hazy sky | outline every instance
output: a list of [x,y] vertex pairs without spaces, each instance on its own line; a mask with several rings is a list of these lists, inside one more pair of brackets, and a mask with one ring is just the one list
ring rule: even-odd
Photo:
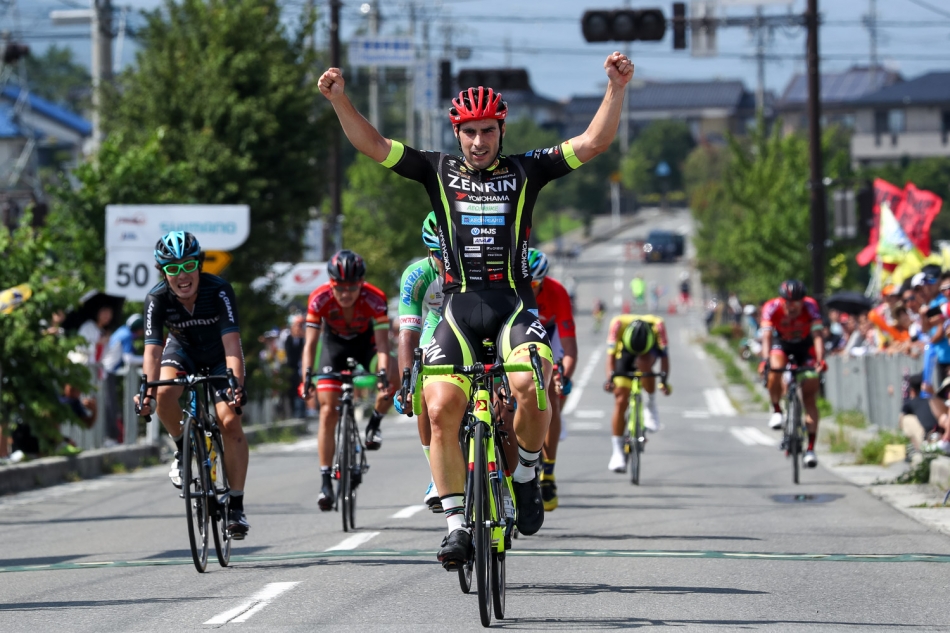
[[[419,21],[416,29],[417,41],[422,44],[423,24],[428,24],[431,55],[441,56],[447,38],[453,47],[470,47],[473,55],[468,61],[456,61],[454,67],[498,67],[507,65],[527,68],[535,91],[555,99],[601,91],[605,76],[601,66],[608,52],[625,47],[623,43],[587,44],[580,33],[580,17],[584,10],[622,7],[625,0],[589,2],[585,0],[415,0]],[[877,0],[880,61],[911,78],[930,70],[950,70],[950,0]],[[747,57],[755,53],[754,41],[746,28],[720,29],[718,57],[694,59],[688,51],[672,51],[669,28],[665,42],[634,42],[630,51],[639,78],[654,80],[741,78],[751,90],[756,82],[756,63]],[[854,64],[867,64],[870,56],[870,35],[861,18],[868,13],[871,0],[819,0],[819,8],[825,19],[821,34],[822,71],[839,70]],[[84,0],[22,0],[0,20],[0,28],[22,34],[38,53],[51,43],[70,44],[80,61],[89,63],[88,27],[53,27],[48,19],[49,10],[88,6]],[[766,87],[780,94],[793,73],[803,71],[804,31],[800,28],[780,28],[771,34],[767,52],[777,58],[767,63]],[[409,0],[379,0],[384,35],[408,29]],[[366,23],[358,0],[345,0],[342,15],[344,40]],[[131,7],[130,24],[143,22],[134,11],[159,7],[162,0],[113,0],[114,5]],[[806,0],[780,4],[772,3],[765,9],[768,14],[802,13]],[[669,17],[671,1],[634,0],[628,3],[635,8],[660,7]],[[283,0],[289,24],[307,0]],[[135,41],[126,38],[121,63],[133,63]],[[730,16],[751,15],[755,9],[747,4],[721,11]],[[317,41],[326,44],[325,27]],[[318,7],[326,8],[327,0],[317,0]]]

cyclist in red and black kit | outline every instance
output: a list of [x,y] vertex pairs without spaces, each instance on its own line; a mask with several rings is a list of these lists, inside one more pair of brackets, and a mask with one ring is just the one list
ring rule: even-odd
[[[345,93],[342,70],[330,67],[318,80],[318,88],[331,103],[349,140],[359,151],[402,176],[424,184],[436,215],[445,271],[443,316],[424,352],[426,363],[467,365],[483,359],[483,339],[497,340],[498,358],[504,362],[528,361],[528,346],[535,343],[543,360],[545,383],[551,382],[552,358],[543,324],[539,323],[528,264],[528,244],[534,205],[541,187],[567,174],[609,148],[618,128],[626,85],[634,74],[629,58],[615,51],[604,63],[608,81],[604,100],[585,133],[555,146],[512,155],[501,154],[507,105],[493,89],[479,86],[463,90],[453,102],[448,115],[462,155],[417,150],[382,136],[355,108]],[[449,529],[438,558],[449,571],[470,558],[471,534],[463,525],[463,496],[466,464],[458,443],[459,425],[468,402],[469,381],[461,376],[427,377],[423,390],[432,426],[431,465]],[[550,409],[539,411],[533,375],[517,371],[507,377],[517,404],[513,426],[519,446],[519,463],[513,475],[519,532],[533,535],[543,524],[544,511],[536,468],[550,420]]]
[[322,484],[318,505],[323,512],[332,509],[335,500],[331,476],[341,383],[328,374],[341,372],[347,368],[347,358],[353,358],[365,368],[370,368],[374,355],[378,361],[376,406],[367,425],[365,445],[368,450],[378,450],[382,442],[380,421],[389,408],[389,321],[386,295],[379,289],[365,281],[365,264],[361,257],[350,250],[341,250],[330,259],[327,266],[330,281],[314,290],[309,297],[302,365],[305,369],[304,380],[299,389],[299,396],[306,398],[312,383],[312,369],[320,337],[323,332],[317,377],[317,395],[320,406],[320,424],[318,434],[318,447]]
[[575,370],[578,352],[575,325],[571,300],[569,294],[562,284],[555,279],[547,276],[549,265],[546,255],[533,247],[529,252],[529,268],[532,275],[532,288],[538,305],[539,319],[547,332],[551,345],[553,357],[559,368],[553,377],[549,392],[558,395],[550,399],[552,415],[542,454],[540,483],[545,512],[556,510],[558,505],[557,488],[554,471],[561,430],[561,410],[564,398],[571,392],[573,374]]
[[818,463],[814,450],[819,421],[819,412],[817,406],[817,396],[820,384],[817,373],[825,370],[824,347],[822,336],[823,326],[819,306],[813,298],[807,297],[804,284],[797,280],[787,280],[780,285],[779,296],[765,303],[762,309],[761,327],[763,334],[763,357],[770,367],[767,384],[773,408],[769,424],[772,429],[780,429],[783,424],[783,414],[779,403],[784,391],[783,371],[790,360],[800,367],[815,367],[815,375],[807,374],[801,381],[801,390],[808,434],[808,445],[803,460],[806,466],[815,467]]

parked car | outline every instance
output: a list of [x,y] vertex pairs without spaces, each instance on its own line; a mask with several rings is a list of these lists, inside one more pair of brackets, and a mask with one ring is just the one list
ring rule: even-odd
[[645,262],[671,262],[684,255],[685,249],[685,239],[683,235],[670,231],[654,230],[649,233],[643,245],[643,257]]

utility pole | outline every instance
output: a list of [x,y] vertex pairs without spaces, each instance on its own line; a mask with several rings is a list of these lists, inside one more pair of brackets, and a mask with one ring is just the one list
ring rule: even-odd
[[[406,69],[407,75],[407,96],[406,119],[406,142],[411,146],[415,146],[415,122],[416,108],[415,101],[416,79],[416,67],[410,67]],[[409,5],[409,37],[415,46],[415,36],[416,8],[414,0],[410,0]],[[418,55],[414,55],[415,59],[418,60]]]
[[[629,93],[630,87],[628,82],[624,89],[624,97],[622,107],[620,125],[620,137],[619,142],[622,156],[627,154],[629,146]],[[631,54],[630,42],[626,42],[624,50],[624,53],[629,59]],[[624,0],[624,7],[629,8],[631,4],[630,0]]]
[[[325,256],[329,257],[342,242],[342,231],[341,220],[342,216],[341,199],[342,180],[341,175],[342,150],[341,143],[341,126],[332,126],[331,131],[331,149],[329,161],[331,215],[323,234]],[[340,8],[342,4],[341,0],[329,0],[330,8],[330,63],[331,67],[339,68],[341,64],[339,30],[340,32]]]
[[807,55],[809,132],[811,165],[810,193],[811,197],[811,223],[813,284],[813,295],[823,307],[825,288],[825,246],[827,226],[821,147],[821,119],[819,56],[819,23],[818,0],[808,0],[805,18],[807,30]]
[[878,65],[878,54],[877,47],[878,41],[876,0],[869,0],[869,11],[864,20],[869,32],[870,40],[870,60],[871,86],[876,85],[876,76]]
[[[382,133],[380,117],[379,88],[379,68],[376,64],[369,67],[370,74],[369,95],[369,119],[372,126]],[[379,13],[378,0],[374,0],[370,3],[369,20],[369,28],[371,36],[375,38],[378,34],[379,26]]]
[[764,116],[765,87],[765,54],[766,50],[765,32],[763,20],[763,7],[759,4],[756,8],[755,26],[757,73],[756,100],[756,112],[757,116]]

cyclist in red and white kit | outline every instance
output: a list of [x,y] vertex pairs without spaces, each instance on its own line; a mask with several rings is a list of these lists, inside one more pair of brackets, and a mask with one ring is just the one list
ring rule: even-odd
[[575,323],[569,294],[561,283],[547,276],[549,264],[546,256],[539,250],[530,248],[528,258],[528,264],[532,279],[531,285],[538,305],[539,319],[547,332],[555,362],[559,366],[548,389],[553,388],[559,397],[551,399],[552,417],[542,451],[540,483],[545,512],[553,511],[558,505],[557,489],[554,472],[557,449],[561,432],[561,411],[564,399],[570,392],[578,354]]
[[318,434],[318,448],[323,488],[318,498],[318,505],[323,512],[332,509],[334,501],[331,471],[335,449],[335,439],[341,383],[328,374],[347,370],[347,358],[353,358],[365,368],[370,368],[374,355],[378,362],[376,406],[366,427],[366,450],[378,450],[381,445],[380,421],[390,406],[389,387],[392,382],[389,375],[389,325],[387,299],[381,290],[364,281],[365,265],[360,255],[348,250],[341,250],[328,261],[329,282],[315,289],[308,298],[307,326],[302,360],[305,376],[298,392],[305,399],[311,387],[313,365],[322,331],[323,336],[318,364],[317,394],[320,405],[320,424]]
[[[804,284],[797,280],[787,280],[780,285],[779,296],[763,304],[761,324],[763,336],[762,354],[770,369],[767,384],[773,408],[769,423],[770,428],[777,430],[783,426],[783,414],[779,403],[784,391],[783,372],[789,360],[800,367],[814,367],[817,372],[824,371],[826,367],[823,357],[824,349],[822,334],[823,326],[819,306],[813,298],[807,297]],[[818,463],[814,450],[819,421],[819,413],[816,400],[819,388],[819,380],[816,374],[806,374],[800,384],[806,419],[806,426],[808,433],[808,445],[803,461],[806,466],[815,467]]]

